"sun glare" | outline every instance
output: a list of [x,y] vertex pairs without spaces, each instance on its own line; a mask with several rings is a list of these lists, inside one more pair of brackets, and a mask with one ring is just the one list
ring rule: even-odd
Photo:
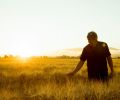
[[14,55],[17,55],[21,57],[22,58],[27,58],[35,54],[33,53],[32,53],[30,48],[29,47],[27,48],[23,48],[22,46],[16,49],[14,49],[14,53],[13,51]]
[[29,61],[30,57],[19,57],[18,60],[22,63],[27,63]]
[[9,45],[9,48],[11,48],[10,51],[11,51],[13,55],[17,55],[23,58],[30,57],[30,56],[39,55],[37,56],[42,55],[42,51],[40,49],[41,44],[38,44],[38,42],[36,38],[33,37],[35,36],[29,35],[25,35],[24,34],[17,36],[11,38],[13,38],[11,42],[11,45]]

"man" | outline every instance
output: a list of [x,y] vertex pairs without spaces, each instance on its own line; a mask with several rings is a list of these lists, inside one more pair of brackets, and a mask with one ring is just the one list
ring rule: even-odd
[[113,68],[113,64],[110,52],[108,47],[106,43],[98,41],[98,38],[96,33],[92,31],[88,33],[87,37],[89,44],[86,46],[84,48],[80,57],[80,61],[74,71],[68,74],[69,75],[73,75],[80,70],[86,60],[87,60],[87,66],[88,74],[88,78],[91,80],[102,80],[104,81],[108,79],[108,74],[107,61],[108,63],[111,71],[110,76],[112,77],[114,72]]

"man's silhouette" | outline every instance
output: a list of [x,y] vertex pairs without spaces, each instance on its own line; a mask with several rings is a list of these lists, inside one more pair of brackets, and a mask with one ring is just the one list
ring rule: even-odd
[[108,74],[107,61],[108,63],[111,71],[110,76],[112,77],[114,72],[113,67],[112,59],[111,56],[108,46],[105,42],[102,42],[98,41],[98,38],[96,33],[92,31],[88,33],[87,37],[89,44],[86,46],[84,48],[80,57],[80,61],[74,71],[68,74],[69,75],[73,75],[80,70],[86,60],[87,60],[87,67],[88,73],[88,77],[91,81],[92,79],[95,80],[102,80],[104,81],[108,79]]

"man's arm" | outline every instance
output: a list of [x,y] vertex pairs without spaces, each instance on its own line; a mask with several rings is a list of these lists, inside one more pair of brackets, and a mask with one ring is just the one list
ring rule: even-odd
[[79,71],[83,65],[85,61],[80,60],[80,61],[76,67],[73,72],[72,72],[67,75],[73,75]]
[[111,78],[113,76],[114,72],[113,66],[113,62],[111,56],[108,56],[107,59],[111,72]]

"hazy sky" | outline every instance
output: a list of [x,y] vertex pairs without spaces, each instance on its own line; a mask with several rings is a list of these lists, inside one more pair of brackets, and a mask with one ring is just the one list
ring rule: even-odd
[[53,51],[65,48],[84,47],[87,43],[87,41],[86,36],[89,31],[94,31],[98,33],[99,39],[99,40],[107,42],[110,48],[111,47],[120,48],[120,0],[0,0],[0,54],[14,54],[26,56],[33,55],[39,55],[47,53]]

